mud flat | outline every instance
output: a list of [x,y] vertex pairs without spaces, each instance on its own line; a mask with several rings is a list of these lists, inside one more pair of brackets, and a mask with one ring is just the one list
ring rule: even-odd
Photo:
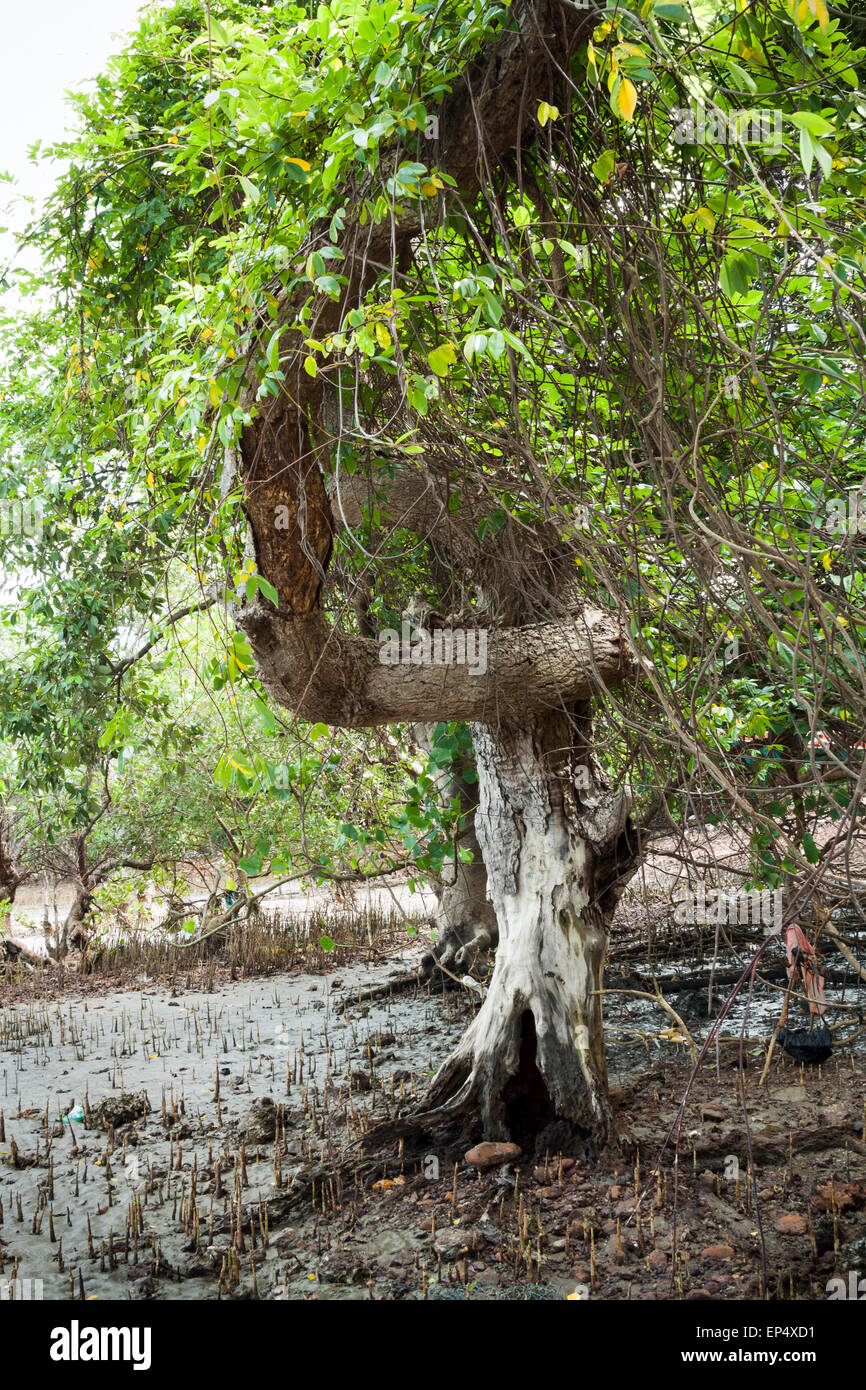
[[616,1141],[595,1164],[536,1153],[511,1155],[481,1171],[459,1150],[395,1145],[375,1159],[347,1166],[372,1118],[390,1117],[422,1091],[478,1005],[466,991],[446,995],[417,987],[368,1004],[359,994],[415,966],[421,947],[412,944],[383,963],[215,982],[213,989],[180,990],[146,981],[138,990],[67,993],[0,1006],[0,1297],[40,1292],[49,1299],[381,1299],[738,1298],[822,1298],[832,1278],[866,1268],[866,1165],[863,1057],[841,1052],[824,1068],[801,1069],[782,1056],[774,1061],[767,1087],[756,1087],[764,1049],[757,1037],[743,1049],[730,1042],[708,1057],[692,1087],[675,1142],[659,1149],[676,1122],[690,1072],[688,1049],[646,1001],[617,1000],[607,1053],[614,1092]]
[[[354,1137],[371,1102],[385,1103],[420,1088],[465,1026],[467,1003],[404,990],[391,1001],[342,1010],[342,1002],[387,977],[389,970],[352,965],[333,976],[285,974],[172,996],[164,987],[0,1008],[0,1108],[3,1112],[0,1173],[2,1279],[41,1280],[45,1297],[127,1297],[150,1293],[156,1281],[169,1298],[215,1297],[224,1255],[232,1250],[231,1230],[246,1225],[242,1266],[233,1277],[227,1259],[223,1292],[243,1280],[268,1287],[275,1251],[262,1245],[276,1213],[274,1199],[288,1192],[294,1172]],[[408,950],[388,968],[412,966],[419,952]],[[80,1106],[86,1119],[63,1120]]]

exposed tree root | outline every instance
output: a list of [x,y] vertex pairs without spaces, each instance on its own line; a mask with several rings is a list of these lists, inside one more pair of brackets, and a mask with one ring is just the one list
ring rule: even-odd
[[49,956],[45,956],[32,951],[11,940],[7,939],[0,941],[0,964],[4,963],[13,966],[22,965],[30,969],[35,969],[47,966],[52,968],[56,967],[56,962]]

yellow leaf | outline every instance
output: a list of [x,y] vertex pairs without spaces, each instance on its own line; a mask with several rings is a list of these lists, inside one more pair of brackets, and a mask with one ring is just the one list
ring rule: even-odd
[[637,102],[637,91],[633,83],[628,78],[622,78],[612,98],[613,110],[628,122],[632,122]]
[[542,128],[546,126],[548,120],[552,122],[557,120],[560,114],[559,109],[554,105],[543,100],[539,105],[537,114],[539,123]]
[[295,157],[288,157],[287,162],[294,164],[301,168],[305,172],[310,171],[311,167],[310,163],[301,158]]
[[305,371],[310,377],[314,378],[317,376],[318,368],[315,358],[311,355],[307,355],[304,360],[303,366]]
[[712,233],[716,224],[716,218],[712,211],[706,206],[702,206],[694,212],[684,214],[682,221],[685,226],[699,225],[705,231]]
[[379,344],[384,349],[391,347],[391,338],[385,325],[380,322],[375,323],[375,335]]
[[830,571],[832,560],[831,552],[825,552],[822,558],[822,563],[825,571]]

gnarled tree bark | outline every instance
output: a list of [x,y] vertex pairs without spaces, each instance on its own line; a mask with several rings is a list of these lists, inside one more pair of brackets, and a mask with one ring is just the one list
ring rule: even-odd
[[629,795],[607,787],[585,743],[586,711],[576,718],[561,712],[533,719],[520,726],[473,726],[480,788],[477,823],[499,927],[499,945],[490,988],[475,1021],[433,1081],[427,1101],[445,1114],[479,1114],[484,1137],[526,1143],[534,1139],[539,1148],[584,1152],[607,1139],[609,1120],[602,1023],[602,975],[608,927],[619,896],[637,864],[637,839],[629,820]]

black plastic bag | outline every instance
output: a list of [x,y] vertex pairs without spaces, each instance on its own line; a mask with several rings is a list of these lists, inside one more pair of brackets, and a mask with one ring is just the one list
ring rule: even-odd
[[810,1029],[803,1028],[791,1030],[783,1028],[778,1035],[778,1043],[788,1055],[798,1062],[815,1065],[826,1061],[832,1053],[832,1035],[829,1029],[823,1022]]

